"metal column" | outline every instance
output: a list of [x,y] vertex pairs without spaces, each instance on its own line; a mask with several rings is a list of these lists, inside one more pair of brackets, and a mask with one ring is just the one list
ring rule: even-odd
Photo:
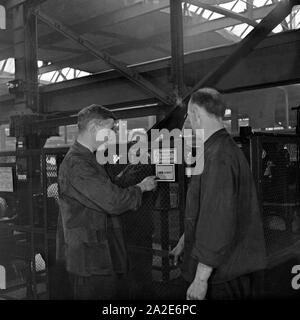
[[[185,91],[184,76],[184,36],[183,38],[184,29],[183,24],[184,20],[183,14],[182,1],[178,0],[174,1],[170,0],[171,37],[172,67],[172,75],[173,87],[174,93],[177,99],[178,111],[180,109],[179,116],[183,117],[186,112],[186,106],[183,102],[183,96]],[[183,232],[184,228],[184,222],[185,200],[186,192],[185,169],[184,164],[180,164],[182,165],[178,165],[178,179],[179,187],[178,191],[179,195],[179,206],[180,214],[179,216],[180,232]],[[179,129],[181,129],[181,123],[183,126],[183,121],[180,121],[180,125]]]
[[182,4],[182,0],[170,0],[170,14],[171,36],[171,42],[172,64],[172,74],[173,90],[175,95],[177,99],[177,103],[180,103],[184,88],[184,54],[183,31],[183,25]]
[[15,66],[15,81],[19,81],[17,91],[15,94],[15,106],[18,112],[24,114],[29,114],[38,111],[38,89],[37,44],[37,18],[32,13],[32,9],[25,3],[21,4],[13,7],[11,9],[13,20],[13,38],[14,44]]
[[18,212],[19,218],[16,228],[22,228],[27,234],[27,239],[30,250],[30,258],[28,262],[27,298],[31,298],[38,299],[37,285],[38,281],[36,271],[36,267],[35,256],[38,250],[43,250],[47,253],[47,247],[46,236],[43,249],[37,240],[39,233],[36,228],[36,221],[37,216],[36,201],[34,195],[40,184],[40,156],[39,151],[48,137],[37,131],[33,124],[39,118],[38,115],[42,111],[39,106],[38,77],[37,54],[37,20],[36,16],[32,14],[33,6],[39,1],[23,1],[8,1],[7,7],[11,11],[13,28],[13,38],[15,58],[15,80],[10,82],[10,92],[14,98],[14,104],[17,111],[16,115],[11,118],[11,134],[16,137],[17,142],[16,149],[16,164],[18,169],[25,165],[27,178],[19,184],[19,200],[22,205]]

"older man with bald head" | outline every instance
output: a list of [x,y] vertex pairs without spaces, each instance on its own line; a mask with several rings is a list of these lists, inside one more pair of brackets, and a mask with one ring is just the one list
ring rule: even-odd
[[192,176],[187,196],[185,215],[185,232],[171,253],[174,257],[175,265],[179,257],[184,254],[183,263],[181,267],[183,279],[186,286],[186,296],[187,300],[217,299],[239,299],[250,298],[252,288],[251,277],[252,273],[265,267],[265,245],[262,222],[258,203],[256,190],[252,175],[245,156],[235,143],[223,126],[222,120],[225,112],[225,105],[218,91],[210,88],[203,88],[194,93],[190,99],[188,107],[188,116],[194,131],[200,129],[204,130],[204,168],[202,173]]

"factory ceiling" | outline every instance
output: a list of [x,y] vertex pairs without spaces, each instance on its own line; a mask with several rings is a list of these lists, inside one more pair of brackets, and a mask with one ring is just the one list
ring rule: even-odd
[[[136,64],[163,58],[171,55],[170,17],[169,0],[50,0],[41,4],[40,9],[48,15],[67,26],[77,34],[83,36],[92,43],[97,49],[102,50],[128,65]],[[184,53],[188,52],[236,43],[245,37],[261,19],[267,15],[274,7],[277,1],[265,0],[239,0],[231,1],[219,0],[211,1],[191,0],[183,2],[184,16],[183,26],[184,30]],[[66,38],[43,23],[39,21],[38,30],[38,54],[40,79],[50,83],[111,69],[105,62],[100,61],[77,44]],[[8,11],[6,22],[6,30],[0,30],[0,61],[14,57],[11,16]],[[275,33],[300,28],[300,10],[296,6],[294,11],[277,27],[272,31]],[[5,67],[0,65],[4,72],[13,73],[14,69],[13,63]]]
[[[54,20],[66,26],[75,34],[84,38],[98,50],[106,53],[127,66],[131,66],[157,63],[161,60],[164,64],[171,55],[170,0],[48,0],[41,3],[38,9]],[[216,50],[233,46],[246,37],[261,20],[265,17],[276,7],[278,0],[190,0],[182,1],[183,17],[184,52],[185,56]],[[105,62],[98,59],[79,44],[69,39],[38,19],[38,64],[39,80],[41,85],[64,81],[95,74],[110,74],[112,67]],[[1,4],[7,7],[5,20],[2,12],[2,21],[0,25],[0,97],[8,93],[5,83],[14,76],[14,55],[12,18],[7,4],[18,0],[0,1]],[[291,14],[276,27],[271,34],[288,33],[300,28],[300,6],[295,6]]]

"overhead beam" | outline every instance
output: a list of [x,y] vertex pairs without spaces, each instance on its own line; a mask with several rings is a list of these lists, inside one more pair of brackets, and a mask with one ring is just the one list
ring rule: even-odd
[[224,8],[219,6],[206,3],[200,0],[186,0],[187,3],[206,9],[211,11],[237,20],[243,23],[246,23],[255,27],[258,23],[256,21],[244,15]]
[[[122,34],[104,31],[102,29],[101,34],[103,35],[107,35],[107,36],[112,38],[113,37],[121,41],[122,42],[133,46],[137,44],[140,46],[142,45],[145,46],[145,42],[144,41],[128,35],[124,35]],[[156,50],[165,53],[170,54],[170,50],[168,50],[164,48],[158,44],[158,45],[152,42],[153,43],[148,43],[150,44],[146,47],[151,47]]]
[[83,52],[83,50],[71,48],[63,47],[52,45],[46,48],[48,49],[45,50],[50,51],[63,52],[67,52],[77,54],[82,54]]
[[[298,56],[300,45],[300,30],[282,34],[275,35],[266,39],[247,57],[216,83],[215,87],[222,92],[230,92],[247,90],[257,88],[296,83],[300,82],[300,63]],[[78,79],[41,87],[43,105],[47,112],[66,111],[76,108],[78,110],[84,106],[93,103],[100,103],[106,105],[119,105],[126,102],[128,105],[149,99],[148,103],[157,101],[154,96],[150,97],[134,86],[127,80],[121,77],[114,70]],[[185,82],[187,86],[192,86],[202,79],[204,75],[222,62],[236,50],[237,44],[223,47],[200,51],[185,55]],[[132,67],[138,72],[146,75],[167,85],[169,80],[169,73],[170,57],[156,62],[142,64]]]
[[[118,33],[110,32],[102,30],[97,33],[98,34],[119,40],[121,42],[126,43],[126,44],[134,47],[136,44],[145,46],[145,42],[144,41],[131,36]],[[149,46],[158,51],[160,51],[169,54],[170,52],[171,51],[167,50],[160,46],[154,43]]]
[[[162,0],[157,3],[153,3],[141,1],[133,5],[125,7],[109,13],[98,15],[87,20],[70,26],[73,32],[80,34],[86,32],[90,33],[91,32],[95,33],[100,32],[103,28],[118,24],[129,21],[135,18],[150,14],[163,9],[169,7],[169,0]],[[56,32],[51,32],[53,33],[43,35],[38,39],[42,46],[44,44],[49,45],[64,40],[64,37]]]
[[[300,83],[300,60],[298,56],[300,48],[300,29],[270,36],[265,39],[243,60],[214,85],[218,90],[224,93],[233,92]],[[40,87],[41,101],[45,113],[62,112],[76,112],[86,105],[97,103],[107,106],[120,107],[143,105],[157,102],[157,98],[148,95],[115,71],[109,71],[85,77]],[[203,50],[185,55],[185,70],[184,81],[186,85],[191,87],[203,78],[208,72],[221,63],[236,50],[237,44]],[[165,58],[153,62],[140,64],[132,67],[135,71],[160,82],[171,88],[169,81],[170,58]],[[0,119],[7,122],[9,115],[14,113],[13,96],[0,96]]]
[[[217,33],[223,37],[231,42],[239,42],[241,38],[236,35],[233,33],[227,30],[216,30],[216,34]],[[191,20],[196,20],[196,22],[197,24],[202,23],[206,23],[204,22],[210,21],[212,21],[207,18],[206,20],[201,14],[197,14],[196,12],[191,12],[190,11],[191,15],[184,15],[184,18],[187,18]],[[170,15],[170,10],[168,9],[164,10],[162,12],[168,15]],[[189,25],[189,21],[185,21],[185,25]],[[186,8],[183,9],[186,11]],[[200,6],[199,9],[201,9]]]
[[[128,21],[132,19],[158,11],[167,8],[169,5],[169,0],[163,0],[158,3],[146,3],[142,1],[130,6],[127,6],[121,9],[113,11],[114,12],[98,15],[97,15],[83,22],[78,23],[70,26],[73,32],[81,34],[86,31],[96,33],[101,32],[103,28],[113,25]],[[52,45],[64,40],[64,36],[56,32],[50,32],[39,37],[39,46],[47,48]],[[9,48],[8,50],[4,51],[0,51],[0,59],[3,59],[7,57],[13,56],[13,48]],[[24,2],[29,0],[12,0],[7,8],[11,8]]]
[[[184,37],[189,37],[202,34],[203,33],[219,30],[227,27],[236,25],[241,22],[232,18],[227,17],[205,22],[198,23],[198,22],[185,25],[184,33]],[[120,53],[129,51],[129,50],[142,48],[151,46],[155,44],[163,43],[169,41],[170,37],[169,30],[160,30],[159,34],[155,33],[151,36],[135,44],[124,44],[105,49],[108,53],[116,52]],[[79,66],[85,63],[95,60],[94,57],[86,55],[78,55],[72,58],[65,59],[57,61],[53,61],[53,65],[46,66],[39,69],[39,74],[44,73],[52,71],[69,66]],[[254,20],[260,19],[266,16],[276,5],[273,4],[265,7],[254,8],[253,12]],[[241,14],[246,17],[248,12]],[[1,57],[1,50],[0,55]]]
[[68,28],[59,22],[49,17],[37,9],[33,11],[39,19],[71,40],[87,50],[88,52],[97,58],[103,60],[110,66],[115,69],[124,76],[131,81],[143,89],[147,92],[154,95],[162,102],[168,105],[174,104],[174,98],[170,95],[154,85],[149,81],[131,69],[130,69],[123,63],[115,59],[106,53],[97,49],[93,44],[83,37],[77,35]]
[[[132,45],[133,47],[139,44],[140,40],[130,36],[126,35],[122,35],[117,33],[104,31],[101,31],[100,34],[107,37],[114,38],[128,45]],[[43,51],[49,52],[47,51],[66,52],[85,56],[87,55],[83,55],[84,50],[80,49],[70,48],[65,47],[67,46],[62,46],[56,45],[52,44],[54,45],[48,45],[45,47],[40,47],[41,52],[41,56]],[[165,54],[169,55],[171,51],[166,49],[161,46],[153,44],[151,47],[156,50]],[[48,65],[49,69],[47,72],[54,71],[58,70],[58,66]],[[40,70],[39,70],[40,75],[41,74],[46,72],[40,72],[42,71]]]
[[[196,24],[192,25],[188,28],[187,33],[188,36],[192,36],[197,34],[202,33],[218,30],[233,26],[240,24],[240,23],[241,22],[234,18],[227,17],[225,18],[221,18],[205,22],[205,23]],[[253,11],[253,20],[257,20],[262,19],[273,10],[276,6],[276,4],[271,4],[273,5],[268,5],[263,7],[255,8]],[[246,12],[241,13],[242,16],[247,17],[248,15],[248,11],[244,11]]]
[[287,0],[277,4],[275,8],[240,42],[237,46],[237,48],[232,55],[231,55],[220,65],[215,68],[189,90],[185,93],[184,100],[186,99],[193,93],[200,88],[204,86],[213,86],[232,68],[236,65],[248,55],[262,40],[266,38],[269,33],[290,13],[294,5],[295,4],[300,2],[300,0],[295,1],[291,0]]

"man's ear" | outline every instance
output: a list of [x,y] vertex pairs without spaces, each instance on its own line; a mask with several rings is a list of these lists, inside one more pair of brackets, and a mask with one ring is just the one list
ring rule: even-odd
[[198,124],[201,124],[201,112],[200,108],[196,107],[194,107],[193,110],[193,114],[194,118]]
[[94,121],[93,120],[89,122],[88,125],[88,131],[91,135],[95,135],[96,133],[96,126]]

